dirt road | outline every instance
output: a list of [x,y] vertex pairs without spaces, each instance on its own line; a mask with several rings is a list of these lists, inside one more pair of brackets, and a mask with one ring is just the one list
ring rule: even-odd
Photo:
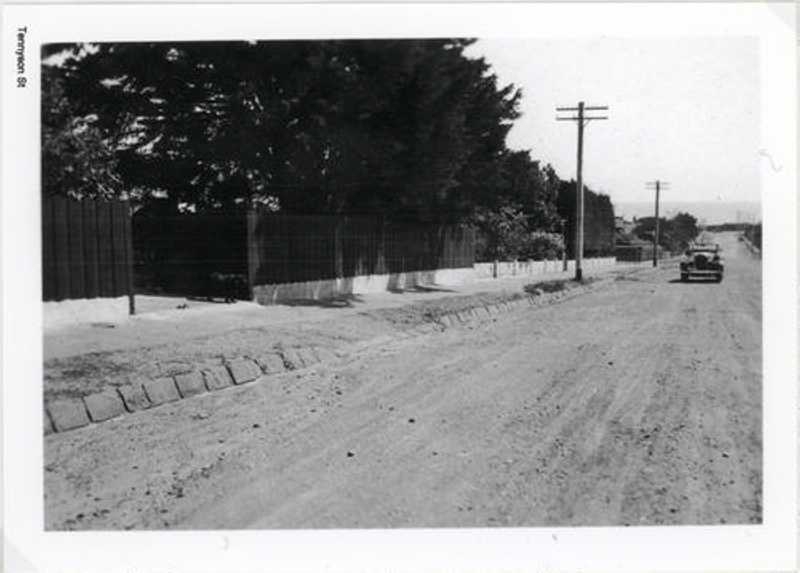
[[354,344],[351,352],[307,370],[178,402],[91,427],[45,437],[45,526],[51,529],[210,528],[328,528],[759,523],[761,519],[761,267],[730,234],[718,236],[726,253],[727,273],[723,283],[680,283],[675,262],[630,274],[553,305],[521,310],[492,321],[444,327],[433,325]]

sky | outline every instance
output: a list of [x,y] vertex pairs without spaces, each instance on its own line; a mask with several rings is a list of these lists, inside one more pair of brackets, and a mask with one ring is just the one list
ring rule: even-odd
[[645,183],[657,180],[668,182],[668,188],[660,192],[666,215],[693,202],[700,219],[735,219],[737,211],[757,212],[759,199],[759,46],[757,38],[744,36],[692,37],[481,39],[469,48],[469,57],[484,56],[502,86],[511,83],[522,89],[521,116],[514,124],[507,141],[512,149],[529,149],[533,158],[552,165],[563,180],[576,177],[577,122],[556,121],[556,107],[574,107],[579,103],[608,106],[608,121],[589,121],[584,134],[584,182],[590,189],[610,195],[617,214],[643,216],[642,204],[654,203],[654,194]]

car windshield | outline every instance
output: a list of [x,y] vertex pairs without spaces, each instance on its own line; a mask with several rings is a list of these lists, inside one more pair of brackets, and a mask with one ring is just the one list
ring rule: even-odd
[[699,254],[714,255],[718,254],[718,249],[712,247],[708,247],[702,248],[696,247],[694,248],[687,249],[685,254],[688,256]]

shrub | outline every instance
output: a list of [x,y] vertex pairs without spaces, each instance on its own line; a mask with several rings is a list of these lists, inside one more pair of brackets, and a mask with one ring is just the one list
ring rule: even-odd
[[541,232],[533,232],[528,235],[524,249],[524,257],[534,260],[547,260],[558,259],[563,256],[564,246],[563,238],[559,233]]

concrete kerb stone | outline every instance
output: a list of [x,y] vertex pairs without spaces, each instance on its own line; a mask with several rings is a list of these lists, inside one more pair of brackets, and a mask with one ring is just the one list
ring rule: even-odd
[[91,422],[83,400],[79,398],[57,400],[49,403],[46,406],[52,420],[54,429],[59,432],[75,429],[88,425]]
[[44,435],[48,435],[54,432],[55,430],[52,423],[50,416],[45,407],[43,407],[43,427]]
[[115,391],[106,391],[99,393],[90,395],[83,398],[89,416],[93,422],[100,422],[120,416],[125,413],[125,407],[122,399],[119,393]]
[[306,347],[304,348],[299,348],[297,352],[304,366],[307,367],[320,362],[320,360],[314,348],[312,347]]
[[163,377],[153,380],[148,380],[143,383],[144,390],[152,405],[156,406],[170,402],[176,401],[181,398],[174,380],[172,377]]
[[495,321],[500,317],[511,313],[520,308],[534,306],[538,304],[536,297],[530,296],[523,297],[500,301],[496,303],[462,309],[444,314],[438,318],[438,322],[448,326],[456,326],[460,324],[468,324],[477,321]]
[[178,375],[175,376],[175,383],[182,398],[196,395],[207,392],[202,373],[195,371]]
[[218,365],[216,366],[212,366],[202,371],[202,374],[206,387],[209,391],[213,391],[229,387],[234,384],[229,371],[224,365]]
[[290,348],[288,349],[283,349],[280,353],[283,359],[285,366],[287,370],[296,370],[301,369],[305,366],[302,358],[296,350],[297,349]]
[[248,359],[236,359],[227,363],[227,367],[235,384],[242,384],[254,381],[259,378],[262,374],[260,367],[252,360]]
[[265,374],[270,375],[280,373],[286,370],[283,358],[278,353],[271,353],[260,356],[255,360]]
[[132,412],[140,411],[150,408],[151,404],[149,399],[143,388],[142,382],[140,382],[135,384],[119,387],[118,390],[127,411]]

